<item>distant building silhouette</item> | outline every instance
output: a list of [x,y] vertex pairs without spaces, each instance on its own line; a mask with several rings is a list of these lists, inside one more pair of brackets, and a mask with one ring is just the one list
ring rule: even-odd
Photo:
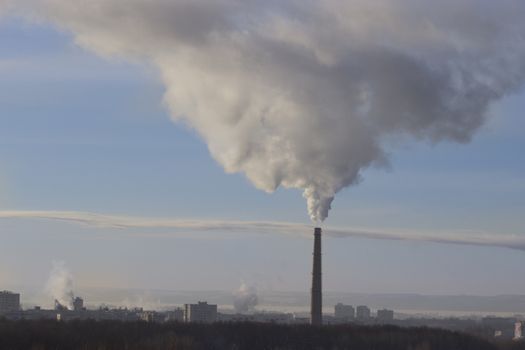
[[207,302],[200,302],[200,301],[196,304],[185,304],[184,313],[184,321],[187,322],[210,323],[217,321],[217,305],[208,304]]
[[180,322],[184,321],[184,309],[180,308],[175,308],[174,310],[166,312],[165,322],[166,321],[171,322],[176,321]]
[[20,294],[7,291],[0,291],[0,314],[17,311],[20,310]]
[[353,306],[340,303],[339,303],[335,305],[334,310],[335,318],[348,321],[354,319],[355,317],[355,310]]
[[515,325],[514,335],[513,339],[517,341],[518,340],[522,340],[523,338],[523,326],[522,322],[516,322]]
[[356,319],[359,321],[368,321],[371,317],[371,313],[370,308],[366,307],[368,306],[361,305],[356,307]]
[[392,322],[394,319],[394,312],[393,310],[383,309],[377,311],[377,321],[381,323],[383,323]]

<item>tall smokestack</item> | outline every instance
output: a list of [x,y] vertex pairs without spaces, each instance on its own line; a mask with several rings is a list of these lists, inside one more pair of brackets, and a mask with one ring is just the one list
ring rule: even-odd
[[322,285],[321,252],[321,228],[315,228],[314,233],[313,267],[312,276],[311,303],[311,325],[322,325]]

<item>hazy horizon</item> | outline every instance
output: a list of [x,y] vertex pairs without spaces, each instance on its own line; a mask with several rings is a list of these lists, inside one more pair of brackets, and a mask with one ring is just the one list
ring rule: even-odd
[[[400,319],[410,316],[426,317],[480,317],[492,315],[501,316],[512,316],[525,313],[525,295],[474,296],[470,295],[425,295],[410,293],[382,294],[354,293],[348,292],[324,291],[324,303],[323,312],[328,314],[333,313],[334,304],[341,302],[352,305],[368,305],[375,313],[378,309],[387,308],[393,309]],[[87,307],[93,309],[101,306],[134,308],[141,307],[147,310],[168,310],[199,301],[206,301],[217,304],[223,312],[234,312],[233,302],[236,290],[199,291],[191,290],[165,290],[91,287],[79,286],[75,291],[75,295],[82,297]],[[282,291],[256,290],[258,300],[254,310],[261,312],[275,311],[302,314],[307,314],[309,309],[309,293],[305,291]],[[18,286],[18,291],[22,291],[22,306],[26,309],[36,306],[52,308],[53,303],[43,289]]]
[[33,285],[44,293],[56,262],[63,262],[62,287],[82,291],[81,286],[166,291],[234,291],[243,283],[261,292],[288,291],[307,294],[310,287],[313,226],[323,227],[323,286],[325,291],[388,295],[406,293],[425,295],[525,295],[525,227],[523,217],[525,210],[525,54],[523,4],[513,0],[497,2],[468,0],[423,3],[412,1],[323,0],[316,2],[211,1],[132,1],[0,0],[0,235],[0,289]]

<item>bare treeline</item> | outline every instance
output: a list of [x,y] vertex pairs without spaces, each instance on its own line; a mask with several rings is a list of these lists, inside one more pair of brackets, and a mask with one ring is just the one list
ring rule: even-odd
[[174,323],[162,324],[141,322],[89,321],[58,322],[46,320],[34,321],[0,321],[0,349],[13,350],[75,350],[140,350],[144,349],[159,350],[220,350],[224,349],[277,350],[296,349],[307,350],[311,349],[408,350],[514,350],[525,349],[525,344],[495,344],[483,339],[461,333],[429,328],[401,328],[393,326],[328,326],[317,328],[306,325],[291,326],[271,324],[243,323],[189,324]]

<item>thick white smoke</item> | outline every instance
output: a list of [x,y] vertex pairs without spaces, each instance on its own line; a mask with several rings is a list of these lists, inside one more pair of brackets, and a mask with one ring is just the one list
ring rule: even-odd
[[445,140],[467,142],[484,121],[491,103],[514,91],[523,84],[525,57],[525,3],[521,0],[374,0],[89,0],[18,0],[16,6],[19,12],[33,18],[47,20],[73,33],[77,43],[102,55],[113,55],[149,61],[157,67],[166,86],[165,100],[174,119],[193,127],[206,142],[212,155],[228,172],[243,172],[257,188],[270,192],[280,186],[302,189],[310,216],[313,221],[325,220],[336,192],[359,181],[362,170],[373,164],[386,164],[385,140],[392,136],[409,136],[432,142]]
[[50,275],[46,284],[46,292],[63,306],[68,308],[69,310],[73,310],[73,302],[74,298],[73,287],[73,278],[71,272],[68,270],[63,261],[54,261]]
[[234,298],[234,308],[237,313],[244,314],[249,312],[253,312],[259,301],[256,288],[253,286],[248,286],[246,283],[242,282],[238,290],[234,292],[233,296]]

